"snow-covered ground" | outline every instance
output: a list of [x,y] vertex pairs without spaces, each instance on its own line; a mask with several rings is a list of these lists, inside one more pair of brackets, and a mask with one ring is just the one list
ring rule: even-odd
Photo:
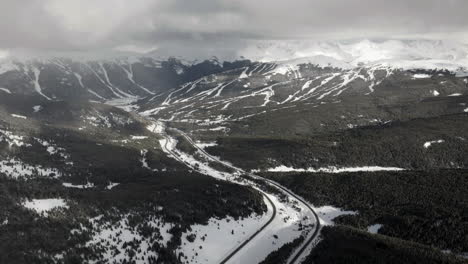
[[425,79],[433,77],[431,76],[433,75],[425,74],[414,74],[413,77],[413,79]]
[[141,140],[149,138],[146,136],[133,136],[132,134],[131,139],[134,140]]
[[[220,219],[213,218],[209,220],[207,225],[195,225],[191,226],[191,231],[184,232],[182,235],[182,245],[177,249],[176,253],[182,253],[189,258],[184,263],[218,263],[224,259],[227,255],[233,251],[248,238],[265,224],[272,217],[272,208],[268,201],[265,199],[268,209],[268,213],[261,215],[254,214],[247,218],[235,220],[231,217]],[[189,236],[194,234],[194,242],[189,242]]]
[[[174,226],[169,223],[164,223],[161,219],[154,217],[150,219],[145,219],[144,223],[158,231],[153,233],[149,236],[142,236],[138,231],[139,225],[133,227],[129,223],[129,219],[130,215],[124,215],[116,222],[104,221],[101,216],[90,219],[92,226],[92,235],[91,240],[87,242],[86,246],[90,247],[97,246],[104,250],[103,254],[100,256],[99,263],[122,263],[130,260],[129,253],[129,243],[135,243],[137,248],[135,256],[133,258],[137,264],[144,264],[149,263],[150,258],[158,258],[157,254],[154,250],[150,250],[153,244],[152,242],[156,242],[162,247],[166,247],[168,242],[173,237],[168,231]],[[85,230],[72,230],[72,233],[80,233]],[[98,261],[92,261],[89,263],[98,263]]]
[[31,145],[25,142],[25,140],[24,136],[16,135],[13,133],[9,131],[0,129],[0,142],[4,141],[8,143],[9,147],[14,147],[12,146],[21,147],[27,147],[31,146]]
[[330,225],[334,225],[333,219],[334,219],[342,215],[354,215],[359,213],[357,212],[351,211],[347,211],[331,206],[322,206],[324,207],[315,208],[316,213],[319,215],[320,220],[321,224],[325,226]]
[[372,225],[367,228],[368,232],[369,232],[373,234],[377,234],[378,232],[383,226],[382,224],[376,224]]
[[215,142],[196,142],[196,146],[198,146],[198,147],[203,149],[209,147],[217,146],[217,143]]
[[23,119],[27,119],[27,117],[22,115],[16,114],[11,114],[11,116],[16,118]]
[[67,188],[83,189],[87,189],[95,187],[94,186],[94,184],[89,182],[87,184],[81,185],[75,185],[71,183],[64,183],[66,182],[62,183],[63,186]]
[[445,141],[441,139],[439,140],[429,141],[424,143],[423,147],[427,149],[433,145],[436,144],[441,144],[445,142]]
[[295,198],[288,196],[287,201],[282,201],[273,195],[268,195],[277,209],[277,216],[270,225],[253,239],[231,259],[226,263],[258,263],[265,259],[271,252],[277,250],[285,244],[291,242],[302,235],[305,237],[313,232],[316,224],[313,213]]
[[4,88],[0,88],[0,91],[4,92],[8,94],[11,94],[11,91],[8,89]]
[[147,161],[147,156],[148,150],[144,149],[140,151],[141,156],[140,161],[142,163],[142,167],[148,169],[152,170],[151,169],[148,164]]
[[23,161],[16,159],[13,158],[9,159],[0,161],[0,172],[5,174],[10,177],[15,178],[25,177],[25,178],[33,176],[52,176],[57,177],[61,175],[60,170],[53,168],[47,168],[37,165],[33,166],[22,162]]
[[65,160],[68,160],[70,157],[70,155],[66,153],[66,151],[64,148],[58,147],[55,143],[47,141],[42,139],[37,138],[33,138],[44,147],[45,147],[47,152],[51,155],[56,155],[56,154],[60,156]]
[[35,113],[36,113],[42,110],[43,107],[41,105],[37,105],[33,107],[34,114]]
[[[330,173],[356,172],[362,172],[385,171],[401,171],[406,170],[402,168],[390,167],[371,166],[357,167],[328,167],[316,169],[312,168],[305,169],[299,168],[293,168],[282,165],[274,168],[269,168],[264,171],[271,172],[310,172],[315,173],[319,172]],[[261,170],[255,170],[255,172],[259,172]]]
[[62,199],[58,198],[52,198],[50,199],[34,199],[29,201],[25,201],[25,202],[21,204],[26,208],[33,210],[39,214],[46,216],[48,216],[48,212],[49,212],[54,209],[59,208],[63,208],[68,209],[69,207],[66,202]]
[[111,183],[113,182],[109,183],[106,187],[107,190],[111,190],[121,184],[119,183]]

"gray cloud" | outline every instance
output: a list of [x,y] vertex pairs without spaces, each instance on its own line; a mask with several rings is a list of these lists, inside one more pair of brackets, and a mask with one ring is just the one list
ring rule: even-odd
[[199,0],[195,1],[179,0],[2,0],[0,4],[0,49],[14,49],[55,50],[64,51],[113,49],[117,47],[137,47],[136,50],[145,50],[156,46],[162,49],[174,48],[186,53],[216,50],[233,50],[244,41],[251,39],[314,39],[319,40],[361,38],[409,38],[413,37],[434,38],[448,38],[468,42],[468,19],[465,13],[468,8],[468,1],[464,0],[323,0]]

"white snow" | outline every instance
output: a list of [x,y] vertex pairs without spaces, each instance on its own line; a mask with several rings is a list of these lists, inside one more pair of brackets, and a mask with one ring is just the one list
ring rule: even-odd
[[37,138],[33,138],[44,147],[45,147],[47,152],[51,155],[55,155],[57,154],[63,158],[64,160],[68,160],[70,157],[70,155],[65,152],[65,149],[57,146],[53,143],[48,141]]
[[209,147],[217,146],[217,143],[215,142],[203,142],[205,143],[200,142],[196,142],[196,145],[201,148],[203,149]]
[[39,214],[43,215],[47,217],[49,212],[54,209],[59,208],[63,208],[68,209],[69,207],[66,202],[62,199],[58,198],[59,199],[56,198],[52,199],[34,199],[30,201],[27,201],[21,204],[24,206],[24,207],[35,211]]
[[313,81],[314,80],[310,80],[308,81],[303,85],[301,89],[304,90],[309,88]]
[[145,136],[131,136],[131,139],[134,140],[141,140],[146,139],[149,137]]
[[[301,235],[305,236],[310,235],[315,223],[315,219],[311,211],[305,208],[304,204],[300,203],[296,199],[289,196],[286,200],[281,201],[273,195],[267,194],[277,209],[277,215],[273,220],[271,224],[264,230],[255,237],[231,259],[228,263],[258,263],[265,259],[271,252],[278,249],[286,243],[291,242]],[[224,256],[226,256],[232,251],[228,251]],[[300,224],[302,224],[303,229],[300,228]]]
[[222,126],[217,127],[208,129],[211,131],[219,131],[227,133],[225,132],[229,131],[229,128]]
[[246,67],[239,77],[239,79],[242,79],[250,77],[246,74],[246,73],[249,68],[247,67]]
[[427,148],[426,149],[430,147],[434,144],[440,144],[446,142],[443,140],[434,140],[436,141],[431,141],[425,142],[423,146],[425,147],[423,148]]
[[40,111],[40,109],[41,111],[43,107],[40,105],[36,105],[38,106],[34,106],[33,109],[34,113],[36,113]]
[[13,158],[9,159],[0,161],[0,173],[3,173],[10,177],[14,178],[25,177],[30,177],[34,175],[41,176],[48,176],[55,175],[55,177],[59,176],[60,172],[56,169],[52,168],[45,168],[38,165],[34,166],[24,163],[20,160],[19,160]]
[[11,114],[12,117],[23,119],[27,119],[27,117],[22,115],[15,114]]
[[165,128],[163,123],[158,121],[156,121],[151,124],[147,126],[147,129],[152,132],[155,133],[160,134],[164,132]]
[[148,150],[144,149],[140,151],[141,155],[140,162],[142,163],[142,167],[148,169],[152,170],[151,169],[148,164],[147,161],[147,156]]
[[0,91],[2,91],[6,93],[11,94],[11,91],[9,89],[3,88],[0,87]]
[[428,74],[414,74],[413,77],[413,79],[422,79],[431,78],[432,76]]
[[4,141],[7,142],[10,148],[14,146],[19,147],[29,147],[32,145],[24,142],[24,137],[22,136],[16,135],[9,131],[3,130],[0,129],[0,142]]
[[351,167],[347,168],[343,167],[334,167],[334,166],[316,169],[312,168],[305,169],[299,168],[293,168],[282,165],[274,168],[267,169],[266,171],[271,172],[311,172],[315,173],[317,172],[332,173],[355,172],[364,172],[387,171],[401,171],[406,170],[402,168],[390,167],[371,166],[357,167]]
[[468,113],[468,108],[466,108],[465,107],[464,112]]
[[435,90],[432,92],[434,96],[438,96],[441,94],[436,90]]
[[34,80],[32,80],[35,88],[36,92],[48,100],[52,100],[42,92],[42,89],[40,84],[39,81],[41,71],[39,69],[35,68],[32,69],[34,76]]
[[319,216],[320,220],[320,223],[325,226],[334,225],[334,224],[333,220],[338,217],[342,215],[354,215],[358,214],[358,212],[352,211],[347,211],[331,206],[322,206],[324,207],[314,208],[314,209]]
[[368,229],[368,232],[373,234],[377,234],[378,232],[383,226],[382,224],[373,224],[375,225],[368,226],[367,231]]
[[63,186],[67,188],[85,189],[93,188],[94,186],[94,184],[89,182],[87,184],[83,185],[75,185],[71,183],[62,183]]
[[[182,263],[191,263],[195,262],[202,263],[218,263],[223,259],[266,223],[271,217],[272,210],[270,207],[268,213],[263,215],[252,215],[246,218],[236,220],[231,217],[221,219],[211,218],[206,225],[194,225],[189,228],[192,230],[182,233],[182,245],[176,251],[177,253],[181,252],[189,258]],[[189,242],[186,237],[191,234],[196,234],[194,242]]]
[[110,190],[119,185],[121,184],[119,183],[114,183],[110,182],[106,187],[107,190]]
[[457,97],[463,95],[460,93],[454,93],[449,95],[451,97]]
[[[131,259],[127,253],[127,243],[135,243],[137,247],[136,255],[133,258],[136,264],[144,264],[149,263],[149,258],[158,258],[157,251],[150,248],[153,246],[152,241],[158,243],[160,247],[166,247],[172,236],[169,231],[173,226],[173,224],[165,223],[160,219],[153,216],[146,219],[136,226],[130,225],[129,220],[130,215],[126,215],[121,217],[118,222],[113,222],[103,221],[101,216],[90,219],[92,226],[92,235],[91,240],[86,243],[86,246],[91,247],[97,246],[105,251],[99,257],[101,263],[127,263]],[[153,232],[148,236],[143,236],[138,232],[143,223],[157,230],[159,232]],[[75,233],[79,233],[83,230],[75,230]]]
[[247,45],[245,49],[239,51],[238,55],[254,61],[273,62],[298,59],[302,59],[302,61],[296,62],[291,62],[290,65],[295,66],[309,61],[320,66],[332,66],[344,69],[354,68],[364,63],[368,68],[377,65],[400,69],[446,69],[456,73],[460,77],[466,75],[468,67],[468,50],[465,44],[452,41],[422,40],[415,40],[391,40],[375,41],[367,40],[345,41],[317,41],[311,40],[295,41],[252,41]]

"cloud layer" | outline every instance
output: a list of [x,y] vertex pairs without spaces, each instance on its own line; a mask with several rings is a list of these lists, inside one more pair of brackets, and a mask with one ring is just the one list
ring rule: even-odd
[[233,50],[246,40],[287,39],[313,39],[318,40],[368,38],[430,38],[458,40],[468,42],[468,18],[465,13],[468,8],[468,1],[464,0],[332,0],[292,0],[288,1],[270,0],[200,0],[194,1],[176,0],[3,0],[0,3],[0,49],[24,49],[66,51],[119,49],[129,51],[148,51],[156,48],[165,49],[170,48],[182,50],[186,53],[217,50]]

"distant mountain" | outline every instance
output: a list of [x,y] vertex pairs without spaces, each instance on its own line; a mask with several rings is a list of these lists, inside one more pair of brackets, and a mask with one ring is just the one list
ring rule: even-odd
[[359,66],[365,66],[369,67],[377,65],[403,69],[446,69],[452,71],[458,71],[465,74],[468,67],[468,45],[445,41],[423,40],[383,40],[379,41],[361,40],[359,41],[337,41],[333,42],[299,41],[280,41],[253,43],[246,48],[239,51],[239,54],[254,61],[270,62],[281,61],[288,61],[300,59],[302,63],[308,60],[313,64],[317,64],[321,66],[331,66],[343,68],[351,68]]

